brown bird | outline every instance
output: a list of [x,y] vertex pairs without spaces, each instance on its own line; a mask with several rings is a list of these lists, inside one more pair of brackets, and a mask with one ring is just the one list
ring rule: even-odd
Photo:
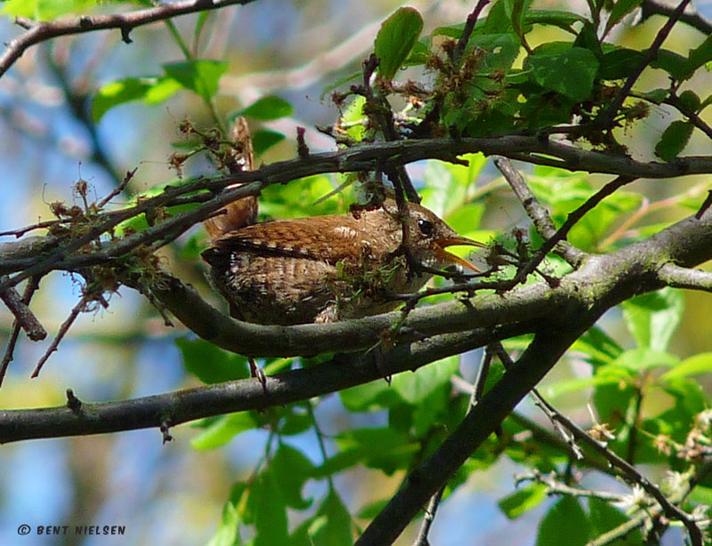
[[[212,242],[213,246],[201,254],[211,266],[210,276],[214,284],[229,302],[232,316],[251,322],[286,325],[363,317],[392,310],[399,304],[388,296],[397,293],[413,293],[422,287],[432,275],[428,272],[410,270],[405,255],[400,252],[403,231],[394,200],[387,199],[381,208],[363,211],[356,215],[335,215],[276,221],[251,225],[226,233]],[[444,249],[453,245],[484,246],[477,242],[460,236],[431,211],[417,204],[409,203],[407,249],[414,261],[429,268],[440,268],[456,264],[478,271],[473,265]]]
[[[408,203],[408,232],[406,248],[402,248],[403,227],[395,200],[386,199],[381,207],[356,214],[324,216],[268,222],[256,224],[257,202],[254,196],[232,202],[219,215],[204,221],[213,245],[201,254],[211,266],[210,279],[227,300],[233,317],[257,323],[287,325],[362,317],[392,310],[399,304],[390,296],[395,293],[413,293],[423,286],[432,275],[421,270],[413,271],[403,251],[407,251],[413,262],[432,269],[457,264],[478,271],[472,264],[445,250],[450,245],[485,246],[480,243],[460,236],[431,211],[417,204]],[[231,172],[253,169],[252,148],[248,126],[244,118],[237,118],[232,130],[233,150],[228,166]]]

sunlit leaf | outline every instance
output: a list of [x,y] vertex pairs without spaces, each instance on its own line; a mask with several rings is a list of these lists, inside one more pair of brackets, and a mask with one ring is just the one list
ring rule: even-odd
[[570,47],[566,44],[550,43],[535,49],[533,53],[526,59],[526,66],[531,68],[534,80],[543,87],[557,92],[574,100],[581,101],[590,97],[593,87],[594,79],[598,70],[599,63],[594,54],[587,49],[576,47]]
[[547,496],[547,487],[542,484],[531,484],[527,486],[519,488],[514,492],[498,501],[498,506],[509,519],[514,519],[539,505]]
[[273,120],[292,115],[294,110],[291,104],[280,97],[271,95],[260,98],[256,101],[236,114],[237,115],[243,116],[263,121]]
[[401,7],[386,19],[381,26],[375,41],[375,54],[379,61],[378,74],[384,79],[389,80],[393,78],[398,70],[405,62],[418,39],[423,27],[423,20],[420,14],[416,9],[408,7]]
[[655,147],[655,154],[662,159],[666,161],[672,161],[681,153],[688,143],[694,129],[694,125],[691,122],[678,120],[671,123],[663,133],[659,141]]
[[229,64],[223,61],[207,60],[191,60],[186,61],[164,64],[163,68],[167,76],[173,79],[185,88],[193,91],[205,100],[211,100],[217,93],[220,79],[227,70]]
[[565,537],[567,546],[584,546],[590,539],[591,525],[587,516],[577,499],[569,496],[562,498],[551,507],[540,523],[537,536],[536,546],[560,546],[562,537]]
[[681,292],[670,288],[651,293],[642,295],[622,303],[624,317],[628,328],[635,339],[639,347],[647,347],[659,351],[664,351],[667,347],[671,338],[681,319],[684,308],[684,297]]

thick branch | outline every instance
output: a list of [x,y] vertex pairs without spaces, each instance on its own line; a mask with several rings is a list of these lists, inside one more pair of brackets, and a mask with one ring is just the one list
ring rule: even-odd
[[174,2],[132,12],[106,15],[84,15],[76,17],[69,17],[49,22],[36,22],[22,18],[17,18],[17,23],[27,30],[18,37],[11,41],[0,58],[0,78],[25,51],[36,44],[61,36],[111,29],[120,29],[124,43],[130,43],[130,31],[136,27],[186,14],[207,11],[233,5],[244,5],[255,0],[180,0]]
[[[456,430],[451,434],[434,454],[409,475],[403,486],[367,528],[356,542],[357,546],[392,544],[402,531],[418,512],[468,458],[496,429],[517,404],[543,377],[584,329],[580,323],[572,326],[566,333],[554,332],[538,335],[513,368],[473,407]],[[588,316],[586,322],[595,322],[595,316]]]
[[0,444],[20,440],[94,434],[155,427],[165,424],[172,426],[196,419],[233,412],[267,408],[307,399],[382,378],[384,373],[393,374],[418,368],[433,361],[479,347],[494,339],[503,339],[519,333],[517,326],[498,329],[479,329],[464,333],[439,336],[423,342],[402,345],[379,355],[377,351],[370,351],[364,355],[338,356],[329,362],[309,368],[295,370],[266,378],[266,394],[261,383],[254,378],[201,387],[124,401],[94,404],[82,402],[79,410],[63,407],[41,409],[0,411]]

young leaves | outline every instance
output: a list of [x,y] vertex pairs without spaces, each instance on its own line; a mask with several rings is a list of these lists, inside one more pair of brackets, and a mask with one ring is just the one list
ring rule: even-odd
[[385,80],[391,80],[408,57],[419,37],[423,27],[423,20],[420,14],[416,9],[409,7],[402,7],[397,10],[383,22],[375,41],[375,54],[379,60],[378,75]]

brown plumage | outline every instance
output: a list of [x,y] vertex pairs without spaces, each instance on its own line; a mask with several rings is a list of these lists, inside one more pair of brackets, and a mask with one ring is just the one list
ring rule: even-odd
[[[381,208],[363,211],[358,215],[336,215],[285,220],[256,224],[257,200],[253,196],[232,202],[217,216],[204,222],[213,245],[201,254],[209,264],[211,281],[227,300],[233,317],[257,323],[286,325],[363,317],[394,309],[399,304],[387,296],[396,293],[413,293],[424,285],[431,275],[427,273],[410,271],[401,247],[403,228],[395,201],[387,199]],[[419,263],[434,269],[457,263],[476,270],[471,264],[445,251],[445,247],[455,244],[483,246],[477,242],[460,237],[431,211],[417,204],[408,203],[408,252]],[[253,169],[252,147],[246,120],[238,117],[232,131],[235,152],[228,168],[233,172]]]
[[[413,293],[424,285],[431,275],[423,272],[409,272],[403,254],[398,252],[402,238],[402,228],[394,200],[386,200],[382,208],[362,212],[356,217],[352,215],[336,215],[277,221],[252,225],[227,233],[213,242],[213,246],[203,253],[203,257],[211,266],[211,279],[230,304],[232,315],[252,322],[284,325],[362,317],[390,310],[398,305],[387,296],[393,293]],[[431,268],[443,267],[456,263],[472,268],[471,264],[445,251],[445,247],[455,244],[482,245],[459,236],[436,215],[422,206],[410,203],[408,207],[408,250],[417,262]]]
[[[257,219],[258,209],[257,197],[253,196],[248,196],[232,203],[220,211],[213,217],[206,220],[204,225],[211,239],[216,239],[228,232],[255,223]],[[254,170],[254,157],[252,143],[248,124],[244,117],[237,117],[233,125],[230,136],[234,146],[230,155],[227,167],[231,173]],[[227,186],[231,188],[235,186]]]

